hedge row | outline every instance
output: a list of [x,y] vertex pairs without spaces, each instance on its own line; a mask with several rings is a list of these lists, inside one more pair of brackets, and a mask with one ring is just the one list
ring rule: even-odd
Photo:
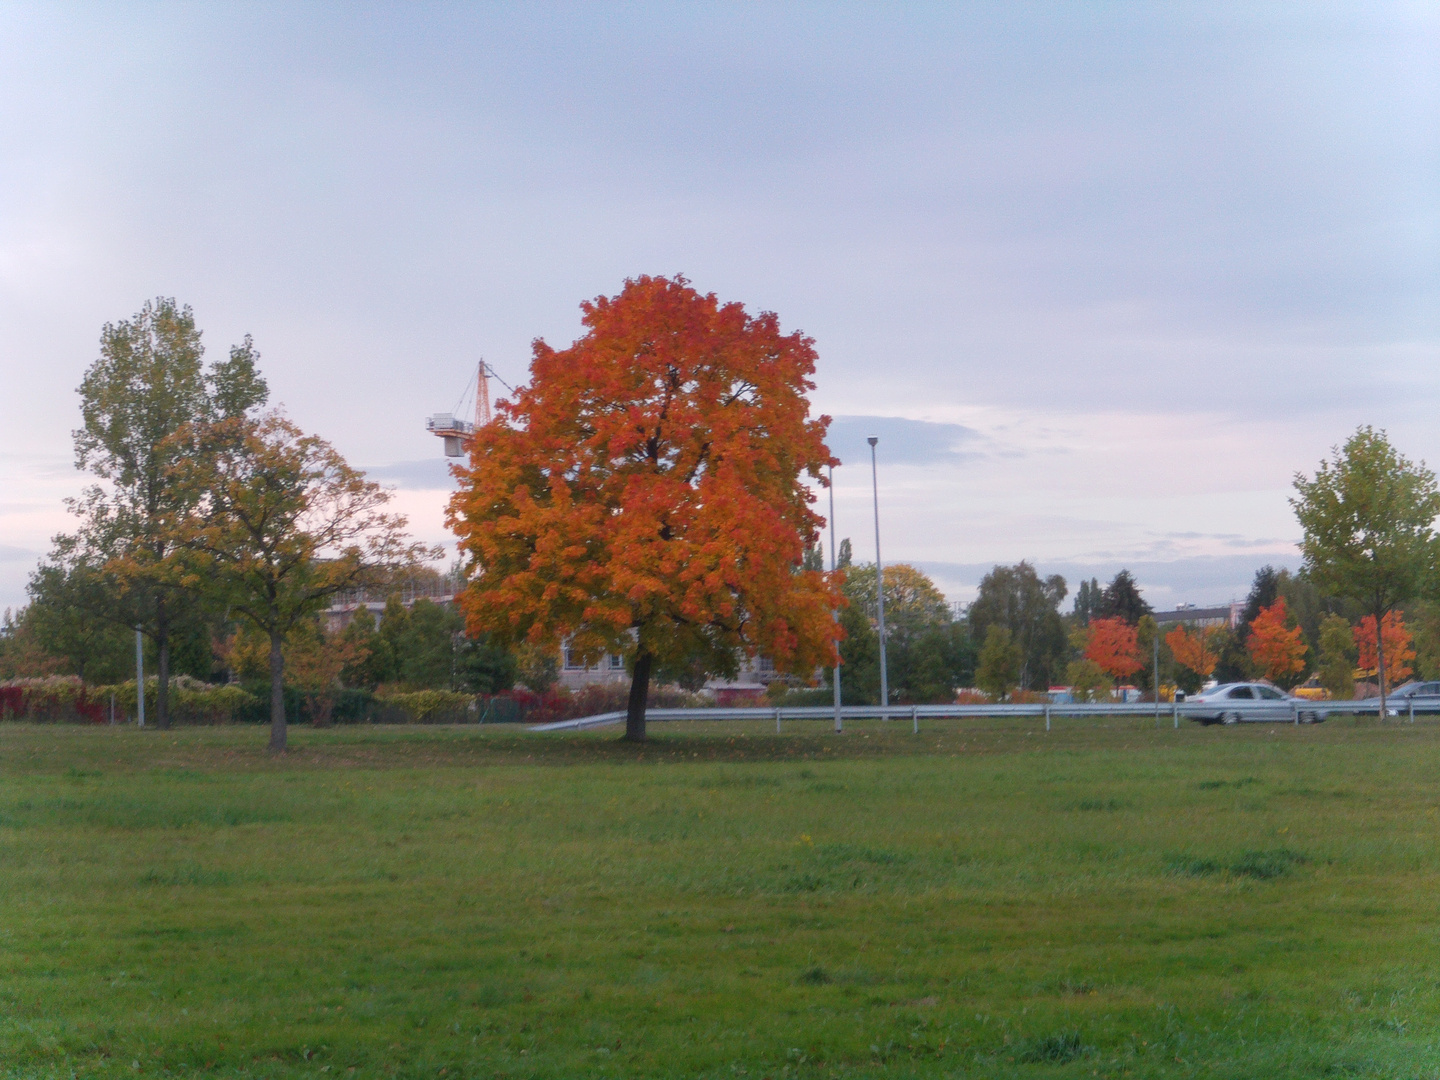
[[[335,689],[322,696],[304,694],[292,687],[285,687],[285,713],[292,722],[314,722],[317,714],[327,714],[329,724],[379,723],[384,724],[543,723],[626,709],[629,687],[608,685],[584,688],[578,691],[553,690],[541,695],[520,688],[494,695],[474,695],[445,690]],[[131,722],[138,713],[135,680],[112,685],[88,686],[72,675],[0,682],[0,719],[57,722]],[[170,680],[171,722],[192,724],[265,723],[271,718],[268,683],[211,685],[183,676]],[[709,705],[709,699],[670,688],[653,688],[648,698],[650,708]],[[153,722],[159,679],[146,679],[146,717]]]

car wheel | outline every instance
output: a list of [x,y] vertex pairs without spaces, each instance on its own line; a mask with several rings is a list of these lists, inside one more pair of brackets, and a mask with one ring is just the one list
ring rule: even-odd
[[1298,716],[1299,722],[1303,724],[1313,724],[1319,722],[1319,713],[1311,711],[1299,711]]
[[1221,723],[1227,725],[1232,725],[1240,723],[1241,717],[1238,712],[1227,712],[1221,718]]

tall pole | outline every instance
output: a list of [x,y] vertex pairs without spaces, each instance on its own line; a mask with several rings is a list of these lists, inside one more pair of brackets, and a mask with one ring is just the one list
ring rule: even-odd
[[1160,694],[1158,658],[1159,628],[1158,623],[1153,634],[1153,677],[1152,681],[1155,707],[1155,719],[1158,727],[1160,714]]
[[[842,712],[841,667],[837,659],[833,672],[834,730],[838,733],[843,732]],[[838,571],[834,506],[833,466],[829,466],[830,538],[831,570],[833,575]],[[832,612],[832,616],[838,621],[838,612]]]
[[[881,557],[879,520],[878,513],[878,475],[876,461],[876,447],[879,437],[869,436],[867,440],[872,450],[872,489],[874,509],[876,550],[877,602],[880,669],[880,701],[882,708],[888,706],[888,677],[886,653],[886,636],[884,612],[883,583],[883,565]],[[882,711],[882,720],[888,719]]]
[[145,687],[143,661],[143,641],[141,628],[136,626],[136,645],[137,695],[138,709],[137,713],[138,725],[142,729],[145,725]]

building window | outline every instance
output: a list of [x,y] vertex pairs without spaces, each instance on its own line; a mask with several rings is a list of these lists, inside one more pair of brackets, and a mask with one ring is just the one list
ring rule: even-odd
[[622,656],[613,654],[608,655],[608,665],[611,671],[623,670],[624,666],[624,661]]
[[759,657],[757,661],[757,671],[763,674],[771,674],[775,672],[775,666],[773,660],[766,657]]
[[563,660],[565,670],[584,670],[584,664],[580,662],[571,646],[567,645],[563,649]]

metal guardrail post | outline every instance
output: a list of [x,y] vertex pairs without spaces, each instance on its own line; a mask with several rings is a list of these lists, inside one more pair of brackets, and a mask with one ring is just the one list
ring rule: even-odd
[[1299,715],[1298,704],[1292,697],[1291,702],[1292,720],[1295,726],[1299,726]]
[[1412,725],[1414,722],[1414,701],[1412,696],[1409,702],[1409,721]]
[[1051,713],[1050,704],[1046,703],[1044,710],[1045,724],[1045,729],[1048,734],[1051,730]]
[[777,707],[774,712],[776,725],[776,733],[781,735],[781,710]]
[[918,706],[912,706],[912,733],[918,734]]

